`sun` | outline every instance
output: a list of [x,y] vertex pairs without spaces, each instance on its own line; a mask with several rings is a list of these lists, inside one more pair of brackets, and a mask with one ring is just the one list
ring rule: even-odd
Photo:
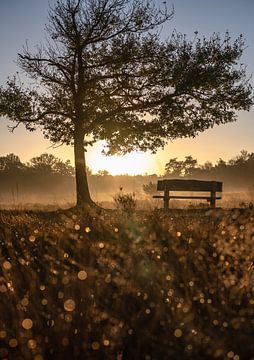
[[94,174],[100,170],[107,170],[110,174],[115,175],[125,174],[132,175],[144,174],[148,171],[149,167],[149,155],[144,153],[134,152],[127,154],[123,156],[106,156],[101,153],[103,149],[103,143],[100,142],[94,145],[92,149],[87,152],[87,164]]

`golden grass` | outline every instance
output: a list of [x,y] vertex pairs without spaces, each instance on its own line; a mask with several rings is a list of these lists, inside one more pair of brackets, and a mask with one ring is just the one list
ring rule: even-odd
[[252,337],[254,322],[254,274],[253,270],[254,248],[254,211],[250,209],[212,210],[140,211],[132,214],[119,211],[88,210],[80,212],[74,210],[53,212],[0,212],[1,269],[0,286],[0,358],[17,359],[146,359],[250,359],[254,353]]

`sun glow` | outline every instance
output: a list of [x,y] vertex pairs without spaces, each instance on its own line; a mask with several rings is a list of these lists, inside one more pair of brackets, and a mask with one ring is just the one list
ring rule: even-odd
[[149,171],[149,154],[134,152],[127,154],[123,156],[106,156],[101,153],[103,149],[103,144],[97,143],[87,154],[87,164],[90,169],[95,173],[101,170],[107,170],[111,175],[127,174],[131,175],[144,174]]

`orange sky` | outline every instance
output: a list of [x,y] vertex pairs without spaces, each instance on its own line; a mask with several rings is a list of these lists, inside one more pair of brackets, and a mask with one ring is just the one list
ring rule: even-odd
[[[218,126],[203,133],[193,139],[180,139],[168,144],[163,150],[160,148],[154,156],[148,153],[132,153],[125,156],[121,156],[107,157],[101,154],[102,147],[101,143],[95,144],[87,153],[87,164],[95,173],[99,170],[106,170],[113,174],[121,174],[125,173],[134,174],[155,173],[162,174],[164,170],[165,164],[170,158],[175,157],[182,159],[187,155],[191,155],[198,160],[199,163],[203,163],[208,160],[214,163],[220,158],[227,160],[240,153],[243,148],[249,151],[254,151],[252,134],[249,130],[253,125],[253,113],[241,113],[237,122]],[[21,127],[16,130],[14,134],[9,132],[7,128],[8,121],[5,120],[1,122],[0,129],[3,141],[1,143],[1,156],[11,152],[19,155],[22,161],[26,162],[31,158],[44,152],[51,152],[56,156],[65,160],[70,159],[73,163],[73,151],[72,147],[63,146],[55,148],[47,141],[43,139],[42,134],[38,131],[30,133]]]

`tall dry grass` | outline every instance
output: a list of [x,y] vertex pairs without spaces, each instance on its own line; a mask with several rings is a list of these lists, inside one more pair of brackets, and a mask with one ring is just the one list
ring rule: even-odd
[[18,212],[1,211],[0,216],[1,267],[0,286],[0,358],[17,359],[159,359],[252,359],[254,352],[253,338],[254,316],[254,270],[253,266],[254,214],[252,209],[224,210],[210,210],[140,211],[136,212],[91,210],[81,212],[61,211],[52,213]]

